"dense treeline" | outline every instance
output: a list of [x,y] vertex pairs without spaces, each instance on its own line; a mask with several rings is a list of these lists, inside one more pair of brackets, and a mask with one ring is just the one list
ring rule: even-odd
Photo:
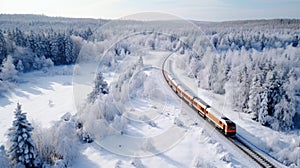
[[64,32],[54,32],[52,29],[47,32],[33,32],[35,31],[25,32],[17,28],[13,30],[0,30],[0,64],[4,61],[9,54],[13,57],[15,66],[22,64],[24,72],[36,69],[40,69],[42,65],[36,65],[40,61],[44,61],[48,59],[48,61],[52,61],[54,65],[71,64],[75,63],[77,57],[79,53],[82,43],[82,41],[88,39],[92,34],[91,28],[83,32],[76,32],[72,30],[67,30]]
[[231,32],[219,33],[212,36],[211,42],[216,49],[220,51],[222,50],[225,51],[230,49],[233,50],[239,50],[243,47],[247,50],[254,49],[259,51],[263,51],[264,49],[277,48],[282,48],[291,45],[294,47],[298,46],[299,42],[300,42],[299,35],[295,33],[287,34],[279,34],[267,32],[261,32],[259,31],[254,33],[253,31],[246,31],[242,32]]
[[48,66],[52,64],[56,65],[69,64],[73,64],[77,57],[82,46],[82,42],[89,39],[93,32],[102,25],[108,21],[100,19],[85,19],[73,18],[49,17],[42,15],[22,15],[16,14],[14,15],[0,14],[0,66],[9,55],[13,58],[13,62],[16,67],[21,66],[22,68],[16,70],[25,72],[43,68],[44,66]]
[[35,70],[42,70],[46,71],[49,67],[56,65],[67,65],[75,63],[82,47],[89,39],[93,33],[90,27],[82,31],[75,31],[71,29],[65,29],[67,30],[57,32],[52,29],[46,29],[43,31],[32,31],[22,30],[18,28],[3,30],[0,27],[0,95],[15,87],[15,83],[18,83],[18,78],[20,77],[20,73],[23,73]]
[[99,19],[75,18],[53,17],[49,17],[44,15],[18,14],[0,14],[0,25],[1,29],[6,30],[17,28],[27,32],[33,31],[38,32],[46,32],[51,29],[56,32],[63,32],[67,30],[68,29],[72,29],[77,31],[82,32],[86,30],[90,27],[91,28],[98,28],[102,25],[107,22],[107,20]]

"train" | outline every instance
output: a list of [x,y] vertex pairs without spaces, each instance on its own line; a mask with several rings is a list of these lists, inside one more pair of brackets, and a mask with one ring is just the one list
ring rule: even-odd
[[228,136],[235,136],[236,132],[236,124],[228,118],[209,105],[204,101],[200,98],[196,96],[190,91],[184,88],[182,84],[173,77],[166,71],[164,69],[164,64],[163,67],[162,72],[164,77],[168,84],[172,89],[181,99],[185,101],[195,110],[196,110],[199,115],[211,122],[225,135]]

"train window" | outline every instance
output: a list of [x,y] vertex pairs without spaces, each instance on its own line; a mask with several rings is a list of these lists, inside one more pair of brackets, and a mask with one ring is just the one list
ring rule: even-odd
[[226,117],[220,117],[225,120],[230,120]]
[[235,130],[236,129],[235,126],[231,126],[227,129],[231,130]]

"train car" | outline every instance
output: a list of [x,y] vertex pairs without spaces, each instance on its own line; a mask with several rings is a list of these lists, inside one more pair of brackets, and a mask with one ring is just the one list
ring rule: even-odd
[[182,91],[183,99],[186,100],[191,106],[193,103],[193,97],[194,97],[192,93],[190,91],[186,90],[183,92]]
[[206,116],[207,110],[210,106],[201,99],[197,97],[196,98],[195,96],[194,101],[193,107],[197,110],[198,114],[205,118]]
[[178,85],[175,79],[170,76],[171,85],[170,85],[174,92],[177,92],[177,85]]
[[236,133],[236,127],[235,123],[230,120],[214,108],[211,107],[207,109],[207,113],[206,115],[209,120],[214,123],[215,126],[223,131],[224,134],[230,136],[234,136]]
[[221,117],[221,119],[226,123],[225,125],[225,129],[224,127],[225,133],[224,131],[225,135],[232,136],[234,136],[236,133],[236,127],[235,123],[231,121],[231,120],[224,116],[225,117]]

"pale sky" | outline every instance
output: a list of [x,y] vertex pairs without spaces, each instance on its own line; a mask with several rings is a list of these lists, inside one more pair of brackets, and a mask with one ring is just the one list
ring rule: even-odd
[[167,13],[178,16],[185,19],[190,19],[204,21],[215,21],[234,20],[257,19],[286,18],[296,18],[300,19],[300,0],[146,0],[148,1],[142,0],[0,0],[0,13],[11,14],[43,14],[49,16],[55,16],[87,18],[95,18],[114,19],[141,12],[160,12]]

